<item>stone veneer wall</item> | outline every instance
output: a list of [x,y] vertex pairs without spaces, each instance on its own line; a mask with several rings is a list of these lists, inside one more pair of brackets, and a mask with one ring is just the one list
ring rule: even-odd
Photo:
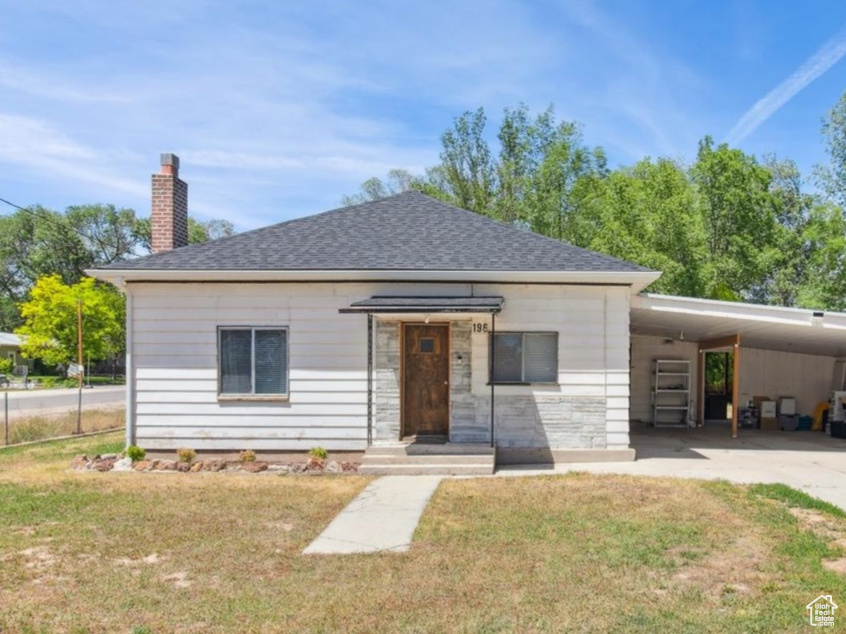
[[400,322],[374,320],[375,348],[374,352],[373,437],[374,442],[395,442],[399,439],[400,429]]
[[476,397],[472,394],[471,381],[472,359],[471,331],[472,325],[470,321],[455,321],[451,323],[450,344],[451,355],[450,362],[450,397],[451,403],[450,438],[451,442],[464,442],[483,443],[490,442],[489,418],[480,420],[476,412],[477,408]]
[[[576,397],[549,394],[533,396],[504,394],[495,395],[495,434],[497,446],[510,448],[593,449],[606,449],[606,404],[604,398]],[[471,385],[472,358],[471,321],[452,321],[450,335],[450,438],[451,442],[490,443],[490,396],[473,395]],[[374,442],[397,442],[400,432],[400,335],[400,322],[375,321],[374,384]],[[487,368],[476,368],[477,372],[487,372]]]
[[[495,398],[495,439],[498,447],[519,448],[582,449],[606,449],[606,404],[603,398],[576,397],[545,395],[531,396],[497,396]],[[477,399],[477,417],[489,425],[490,415],[490,397]]]

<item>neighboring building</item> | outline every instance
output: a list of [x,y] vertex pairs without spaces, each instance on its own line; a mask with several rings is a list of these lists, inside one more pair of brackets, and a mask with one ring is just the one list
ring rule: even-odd
[[10,359],[15,366],[28,365],[30,362],[22,357],[20,353],[20,349],[23,343],[23,338],[17,334],[0,332],[0,359]]

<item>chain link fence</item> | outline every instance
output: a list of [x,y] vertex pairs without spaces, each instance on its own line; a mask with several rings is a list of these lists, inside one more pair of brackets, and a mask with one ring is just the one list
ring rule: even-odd
[[103,401],[101,392],[97,398],[87,398],[87,393],[81,398],[72,390],[53,391],[44,389],[44,395],[31,391],[22,396],[15,390],[2,390],[0,394],[0,416],[3,446],[109,430],[123,428],[125,424],[125,406],[121,397]]

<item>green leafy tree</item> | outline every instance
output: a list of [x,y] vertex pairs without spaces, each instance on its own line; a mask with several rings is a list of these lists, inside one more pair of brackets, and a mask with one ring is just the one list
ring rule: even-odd
[[[189,216],[188,221],[188,244],[200,244],[235,234],[235,229],[231,222],[221,219],[214,219],[204,222],[198,221]],[[139,218],[134,222],[133,235],[141,249],[149,253],[151,249],[151,227],[149,218]]]
[[690,296],[702,296],[708,274],[704,246],[705,226],[698,199],[683,168],[673,161],[662,159],[654,162],[646,158],[632,168],[616,170],[605,177],[599,175],[581,179],[575,193],[577,209],[567,237],[574,243],[664,272],[661,278],[650,287],[651,291]]
[[80,235],[71,228],[62,215],[39,206],[34,206],[0,218],[0,330],[11,331],[21,323],[16,304],[25,298],[29,290],[39,277],[54,273],[59,274],[66,283],[73,283],[79,280],[85,268],[93,264],[93,258],[86,248]]
[[604,175],[605,157],[601,148],[590,149],[584,143],[578,125],[572,122],[558,122],[552,105],[532,120],[526,105],[521,105],[515,109],[506,108],[499,134],[500,151],[497,163],[497,187],[493,215],[501,220],[525,226],[538,233],[559,239],[569,239],[576,209],[575,194],[576,187],[581,178]]
[[813,281],[808,279],[808,267],[814,246],[807,233],[812,214],[812,210],[817,203],[816,197],[803,192],[801,175],[795,163],[790,160],[780,160],[773,156],[768,156],[763,160],[772,177],[769,189],[770,199],[775,219],[771,246],[761,250],[762,264],[765,272],[760,281],[748,290],[748,298],[755,302],[787,306],[794,306],[797,302],[802,286]]
[[841,207],[832,202],[824,202],[813,207],[810,211],[808,221],[802,234],[807,243],[807,259],[804,265],[804,275],[802,284],[798,288],[796,294],[796,303],[801,306],[841,311],[846,310],[846,218]]
[[845,91],[836,104],[823,120],[822,132],[829,161],[828,165],[817,166],[816,171],[817,180],[821,189],[829,199],[838,203],[842,206],[846,206],[846,93]]
[[467,111],[455,120],[453,126],[444,133],[441,138],[442,147],[440,173],[446,196],[458,206],[485,215],[490,215],[496,187],[496,168],[487,142],[484,137],[486,117],[483,107],[473,112]]
[[86,359],[96,361],[118,359],[124,352],[124,340],[125,307],[123,295],[110,285],[97,283],[93,278],[85,277],[75,284],[65,284],[59,275],[51,274],[40,278],[30,291],[28,300],[19,307],[24,323],[15,332],[28,337],[20,349],[25,356],[42,360],[47,365],[65,366],[77,359],[77,309],[81,302],[83,326],[83,347]]
[[138,237],[134,232],[137,220],[134,210],[126,208],[118,209],[113,205],[94,204],[67,207],[64,220],[79,233],[92,265],[103,266],[132,257],[138,245]]
[[769,189],[772,178],[770,170],[760,165],[754,157],[724,144],[715,147],[712,138],[706,137],[700,144],[696,162],[691,169],[691,176],[701,197],[706,231],[705,242],[709,264],[712,270],[706,291],[708,297],[724,297],[728,294],[739,299],[750,295],[751,291],[769,271],[775,247],[776,220]]
[[358,204],[383,198],[406,191],[413,190],[422,191],[424,186],[422,178],[402,169],[391,169],[384,180],[377,177],[370,178],[361,185],[361,191],[355,194],[342,197],[342,204],[346,206]]
[[579,177],[605,171],[605,158],[601,148],[591,149],[584,145],[577,125],[570,122],[557,122],[553,106],[532,119],[527,107],[522,104],[515,109],[506,108],[498,134],[498,153],[492,150],[486,138],[487,117],[483,108],[463,113],[441,137],[441,163],[427,169],[422,177],[403,170],[391,170],[386,180],[371,178],[363,183],[358,193],[342,198],[344,204],[365,202],[410,189],[418,190],[450,203],[511,224],[515,224],[552,237],[561,238],[567,235],[567,224],[574,209],[572,193]]

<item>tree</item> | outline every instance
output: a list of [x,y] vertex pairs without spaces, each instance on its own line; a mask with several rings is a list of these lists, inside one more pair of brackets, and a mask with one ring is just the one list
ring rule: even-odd
[[67,207],[64,218],[79,234],[94,266],[102,266],[133,257],[140,238],[135,234],[136,218],[134,210],[126,208],[118,209],[113,205],[94,204]]
[[23,300],[31,287],[39,277],[53,273],[59,274],[65,283],[75,283],[83,274],[84,269],[92,265],[94,259],[87,249],[80,235],[71,228],[62,215],[39,206],[34,206],[24,210],[20,210],[12,215],[0,217],[0,321],[0,330],[12,330],[21,322],[14,305]]
[[499,142],[498,155],[492,150],[486,139],[487,118],[484,109],[464,112],[441,137],[440,163],[427,169],[422,177],[403,170],[391,170],[386,181],[373,177],[363,183],[358,193],[342,198],[344,204],[365,202],[410,189],[415,189],[460,207],[552,237],[561,238],[567,234],[566,224],[574,209],[571,197],[575,184],[582,175],[600,173],[605,170],[605,158],[601,148],[590,149],[584,145],[577,124],[570,122],[557,122],[552,105],[533,119],[524,104],[512,109],[506,107],[497,138]]
[[423,189],[423,178],[412,174],[405,169],[390,169],[384,181],[377,177],[370,178],[361,185],[361,191],[355,194],[342,197],[342,204],[346,206],[358,204],[383,198],[406,191]]
[[[221,219],[214,219],[204,222],[198,221],[188,216],[188,244],[200,244],[235,234],[235,229],[231,222]],[[149,218],[139,218],[134,222],[133,234],[137,241],[138,246],[149,253],[151,249],[151,227]]]
[[830,164],[823,166],[817,166],[816,171],[817,181],[821,189],[829,199],[837,202],[842,206],[846,206],[846,91],[823,120],[822,131]]
[[807,235],[812,215],[812,210],[817,203],[816,197],[803,192],[801,175],[795,163],[790,160],[780,160],[773,156],[766,156],[763,162],[773,177],[769,186],[770,202],[774,211],[775,223],[771,248],[762,250],[765,272],[759,283],[754,285],[749,292],[749,298],[756,302],[787,306],[796,306],[802,286],[813,281],[808,279],[808,267],[814,246]]
[[701,296],[705,289],[708,273],[704,242],[705,226],[698,199],[683,168],[673,161],[661,159],[655,162],[645,159],[631,168],[616,170],[605,176],[597,175],[579,180],[573,196],[576,209],[569,227],[568,239],[576,244],[664,272],[661,278],[649,288],[653,291],[680,295]]
[[691,175],[702,201],[706,232],[707,257],[712,270],[706,291],[708,297],[750,297],[752,289],[764,278],[773,259],[774,239],[776,223],[772,201],[769,191],[772,175],[766,167],[759,165],[754,157],[724,144],[715,147],[711,137],[706,137],[700,143],[696,162],[691,169]]
[[841,207],[831,202],[823,202],[811,208],[808,221],[803,231],[803,237],[806,242],[807,259],[805,263],[803,280],[796,290],[796,304],[805,307],[842,311],[846,310],[846,218]]
[[485,215],[490,215],[496,184],[496,167],[491,157],[490,149],[484,137],[486,117],[483,107],[474,112],[466,111],[454,121],[452,128],[448,129],[441,137],[442,150],[440,155],[441,161],[439,176],[442,176],[442,184],[446,186],[445,195],[458,206]]
[[125,310],[123,295],[110,285],[97,283],[93,278],[85,277],[75,284],[65,284],[58,274],[40,277],[29,293],[29,299],[19,306],[24,324],[15,331],[27,338],[20,350],[25,356],[42,360],[45,364],[66,366],[77,358],[77,311],[80,301],[83,320],[83,346],[86,357],[94,361],[113,360],[123,355],[125,338],[124,334]]

